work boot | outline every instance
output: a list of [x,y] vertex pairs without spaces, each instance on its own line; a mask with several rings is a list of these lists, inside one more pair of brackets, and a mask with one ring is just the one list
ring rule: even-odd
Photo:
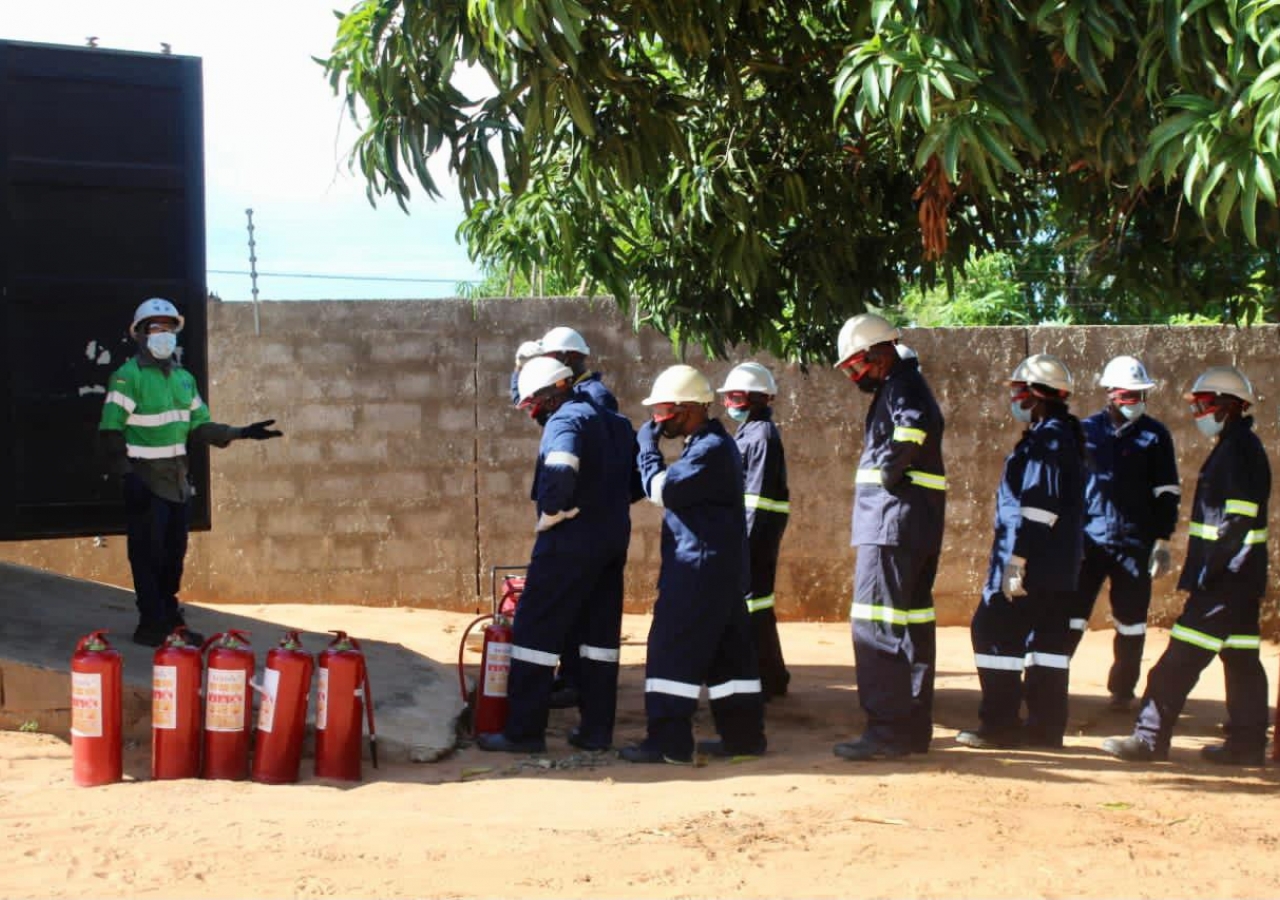
[[840,758],[852,761],[865,761],[895,759],[907,756],[910,751],[905,748],[882,743],[863,736],[855,740],[834,744],[833,753]]
[[1107,706],[1108,711],[1118,713],[1129,713],[1132,709],[1134,698],[1132,694],[1112,694],[1109,699]]
[[621,749],[618,754],[619,758],[625,761],[633,763],[650,764],[692,765],[692,758],[684,758],[667,754],[657,747],[643,743],[630,745]]
[[727,748],[722,739],[699,741],[697,747],[697,752],[711,757],[724,758],[758,757],[764,755],[767,744],[763,738],[758,746],[750,748]]
[[1049,734],[1037,729],[1025,728],[1023,735],[1023,746],[1048,749],[1062,749],[1064,744],[1063,736],[1054,734]]
[[1020,730],[1001,730],[980,728],[975,730],[962,730],[956,735],[955,742],[972,749],[1015,749],[1023,745],[1023,736]]
[[608,751],[611,747],[610,743],[599,743],[587,740],[582,736],[580,728],[575,727],[569,733],[567,737],[567,742],[571,745],[579,749],[591,752]]
[[145,620],[139,622],[132,636],[133,642],[144,646],[155,647],[160,647],[171,632],[164,624]]
[[518,740],[509,739],[505,734],[499,733],[477,735],[476,744],[481,750],[522,754],[537,754],[546,752],[545,738],[530,738]]
[[1206,746],[1201,749],[1200,755],[1203,760],[1219,765],[1256,767],[1265,765],[1265,747],[1247,748],[1226,743]]
[[1147,762],[1168,761],[1168,749],[1158,750],[1135,735],[1122,738],[1109,738],[1104,741],[1101,749],[1106,753],[1121,760],[1128,762]]

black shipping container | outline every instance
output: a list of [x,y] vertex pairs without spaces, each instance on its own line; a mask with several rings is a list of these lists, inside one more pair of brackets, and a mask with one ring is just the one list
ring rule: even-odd
[[[4,353],[0,371],[0,541],[122,533],[125,521],[117,486],[108,480],[97,452],[96,434],[109,374],[134,352],[127,332],[135,306],[153,295],[171,299],[183,313],[182,360],[207,392],[205,258],[201,62],[197,58],[0,41],[0,332]],[[193,528],[209,529],[208,453],[198,452],[191,459],[196,495],[192,510]]]

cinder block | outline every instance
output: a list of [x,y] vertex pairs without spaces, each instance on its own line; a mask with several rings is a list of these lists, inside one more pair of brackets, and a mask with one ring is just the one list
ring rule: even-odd
[[367,509],[342,509],[329,512],[329,522],[331,530],[336,534],[385,535],[391,531],[392,515]]
[[345,366],[356,362],[356,350],[350,343],[332,341],[319,344],[301,344],[297,349],[297,358],[302,365],[322,366]]
[[437,385],[438,378],[430,373],[406,372],[395,375],[393,386],[395,396],[407,399],[424,399],[438,396],[439,392]]
[[276,477],[255,477],[249,472],[236,473],[239,477],[231,478],[235,486],[235,492],[242,501],[249,503],[257,503],[291,499],[297,495],[296,486],[291,479]]
[[373,438],[364,434],[358,434],[348,439],[333,439],[329,446],[329,454],[331,461],[339,463],[369,463],[385,461],[388,457],[388,444],[385,438]]
[[294,350],[290,345],[280,342],[266,341],[250,345],[246,355],[255,360],[263,366],[287,366],[293,364],[295,360]]
[[314,403],[301,406],[289,416],[288,425],[293,432],[345,432],[353,430],[355,418],[355,408],[350,406],[337,406]]
[[422,408],[420,404],[397,403],[368,403],[361,408],[361,421],[363,429],[382,432],[419,431],[422,421]]
[[262,531],[268,536],[299,536],[322,535],[329,530],[329,522],[327,511],[321,508],[290,504],[265,511],[262,517]]
[[70,707],[70,678],[67,672],[26,665],[9,661],[0,661],[0,669],[3,673],[3,709],[12,712],[38,712],[42,710],[66,709]]
[[421,500],[428,497],[428,475],[424,472],[414,472],[402,471],[376,474],[369,478],[364,490],[366,497],[386,499]]

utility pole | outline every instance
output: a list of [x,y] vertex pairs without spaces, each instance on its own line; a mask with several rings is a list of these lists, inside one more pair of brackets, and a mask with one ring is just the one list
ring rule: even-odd
[[248,207],[245,211],[248,222],[247,226],[251,283],[251,288],[253,303],[255,334],[260,336],[260,316],[259,312],[256,262],[253,217],[253,209]]

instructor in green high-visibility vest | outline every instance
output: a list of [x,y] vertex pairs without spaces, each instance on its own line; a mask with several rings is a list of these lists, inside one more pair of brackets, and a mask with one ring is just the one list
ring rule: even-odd
[[147,646],[159,646],[177,625],[186,625],[178,601],[189,530],[189,502],[193,492],[188,477],[187,447],[194,442],[223,447],[238,439],[262,440],[281,436],[271,419],[239,427],[212,422],[193,375],[174,358],[184,321],[173,302],[156,297],[139,304],[129,331],[139,347],[137,353],[111,375],[99,428],[110,471],[121,478],[127,521],[127,547],[140,619],[132,640]]

